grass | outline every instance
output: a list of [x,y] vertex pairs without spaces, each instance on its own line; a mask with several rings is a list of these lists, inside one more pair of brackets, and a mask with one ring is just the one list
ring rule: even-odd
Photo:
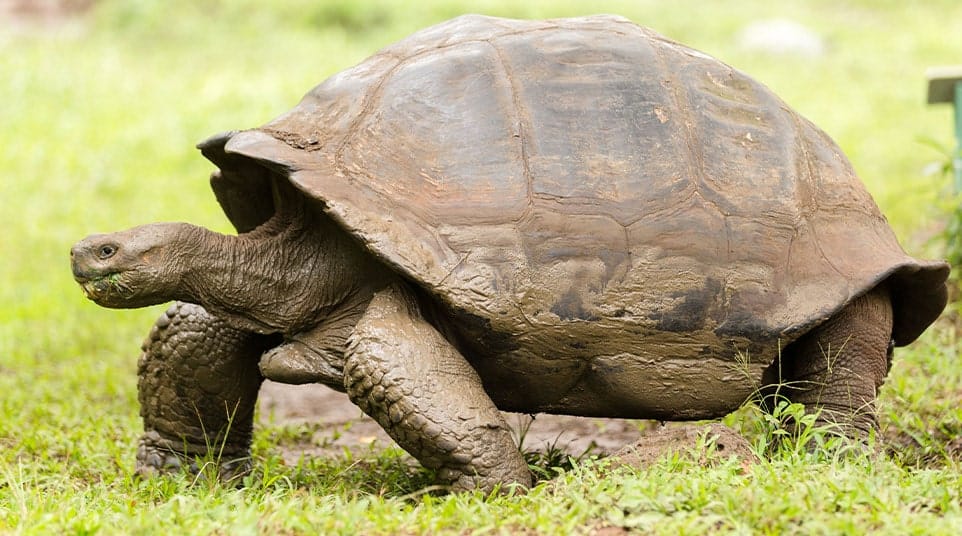
[[[883,441],[892,456],[835,458],[794,450],[780,450],[745,473],[733,463],[705,468],[680,456],[644,469],[604,470],[604,461],[586,462],[524,495],[485,498],[477,495],[439,496],[421,492],[431,476],[412,468],[396,450],[284,464],[273,429],[259,429],[255,438],[255,470],[242,490],[224,487],[210,480],[180,477],[139,480],[132,475],[133,453],[140,430],[135,383],[137,349],[159,309],[107,312],[88,303],[70,277],[66,253],[71,243],[90,232],[116,229],[150,221],[185,220],[221,230],[229,229],[206,184],[210,167],[191,146],[211,133],[258,125],[288,109],[315,83],[416,29],[466,11],[532,18],[614,11],[710,53],[756,76],[833,136],[845,150],[911,253],[941,255],[936,235],[947,183],[922,171],[940,156],[918,140],[929,138],[951,145],[949,108],[924,106],[924,67],[958,62],[959,44],[948,38],[962,15],[962,4],[949,0],[912,4],[880,0],[756,2],[540,1],[430,2],[414,11],[398,0],[257,2],[102,0],[86,16],[49,27],[0,22],[0,229],[0,520],[0,533],[289,533],[335,533],[587,532],[609,525],[656,533],[958,533],[962,528],[962,444],[962,369],[954,320],[946,319],[910,348],[900,350],[880,400]],[[821,57],[769,56],[739,48],[736,33],[750,21],[776,17],[792,18],[819,32],[829,47]],[[763,450],[776,430],[749,408],[727,418]]]

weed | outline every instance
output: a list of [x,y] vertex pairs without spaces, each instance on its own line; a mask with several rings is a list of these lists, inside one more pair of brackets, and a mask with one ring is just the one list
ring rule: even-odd
[[529,469],[534,476],[536,482],[549,480],[566,471],[571,469],[588,458],[596,447],[593,442],[580,454],[573,456],[560,444],[560,433],[551,443],[540,448],[528,448],[525,443],[530,429],[536,418],[534,415],[522,416],[518,415],[517,426],[512,428],[515,435],[515,441]]

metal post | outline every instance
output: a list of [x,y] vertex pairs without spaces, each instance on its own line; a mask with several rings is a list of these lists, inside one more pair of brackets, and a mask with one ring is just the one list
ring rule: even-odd
[[962,65],[953,66],[931,67],[926,70],[926,77],[928,81],[927,100],[928,104],[945,103],[951,103],[954,107],[954,117],[956,141],[956,146],[951,155],[952,160],[954,194],[962,194]]

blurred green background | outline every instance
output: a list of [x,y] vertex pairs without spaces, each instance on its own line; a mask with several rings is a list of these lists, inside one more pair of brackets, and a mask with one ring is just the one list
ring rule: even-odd
[[[139,344],[159,310],[107,311],[88,303],[70,277],[68,250],[74,241],[92,232],[114,230],[152,221],[188,221],[223,231],[231,230],[206,183],[212,167],[193,147],[196,142],[222,130],[255,127],[292,107],[314,85],[417,29],[468,12],[523,18],[561,17],[604,12],[619,14],[727,62],[766,83],[789,104],[836,138],[912,255],[942,256],[938,234],[952,201],[948,176],[930,172],[946,160],[933,146],[952,147],[951,108],[926,106],[924,70],[928,66],[962,63],[962,1],[830,0],[525,1],[509,0],[403,2],[399,0],[274,1],[158,0],[44,1],[0,0],[0,376],[0,447],[8,495],[16,482],[41,481],[58,473],[72,480],[56,488],[66,493],[131,467],[133,443],[139,432],[135,388],[135,367]],[[750,46],[750,25],[775,19],[804,26],[809,43],[779,54],[771,51],[792,28],[778,25],[767,46]],[[959,406],[957,395],[951,393],[914,417]],[[927,386],[898,397],[898,401],[924,399]],[[895,386],[913,378],[906,370],[893,372]]]

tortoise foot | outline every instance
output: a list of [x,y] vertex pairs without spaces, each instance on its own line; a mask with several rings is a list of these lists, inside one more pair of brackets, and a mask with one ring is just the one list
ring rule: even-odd
[[168,440],[155,431],[148,431],[140,439],[137,450],[135,472],[138,476],[148,478],[160,475],[175,474],[185,472],[195,475],[209,475],[211,469],[215,469],[218,480],[224,483],[240,484],[242,480],[251,470],[250,456],[246,455],[241,456],[237,455],[229,456],[219,455],[216,448],[196,447]]
[[261,357],[258,365],[262,376],[279,383],[294,384],[322,383],[343,392],[343,359],[331,353],[325,344],[330,341],[329,326],[322,325],[312,330],[296,334],[289,340],[266,351]]
[[264,353],[259,362],[259,369],[264,377],[276,382],[288,384],[299,384],[316,383],[322,380],[318,370],[324,368],[326,362],[322,356],[302,343],[295,341],[278,346]]

